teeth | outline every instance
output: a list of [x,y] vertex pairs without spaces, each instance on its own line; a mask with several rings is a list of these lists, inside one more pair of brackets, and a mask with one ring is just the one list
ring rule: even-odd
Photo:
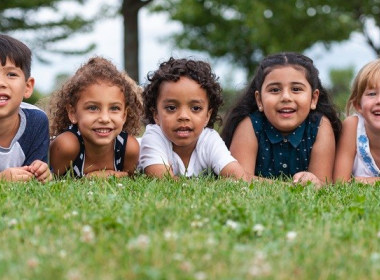
[[96,129],[96,132],[101,133],[106,133],[110,132],[110,129]]
[[284,110],[280,110],[280,112],[289,113],[290,112],[294,112],[294,110],[292,109],[282,109]]
[[10,99],[6,96],[0,96],[0,100],[7,100]]

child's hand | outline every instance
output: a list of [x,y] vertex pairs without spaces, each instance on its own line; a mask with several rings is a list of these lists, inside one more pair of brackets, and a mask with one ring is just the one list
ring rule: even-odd
[[40,160],[36,160],[29,166],[29,170],[39,181],[44,182],[50,181],[52,179],[52,175],[48,166],[45,162],[43,162]]
[[25,167],[17,167],[9,168],[1,172],[0,173],[0,179],[8,181],[27,181],[31,180],[34,176],[29,170],[29,167],[27,166],[23,166]]
[[293,183],[298,183],[302,185],[306,185],[309,181],[310,182],[314,183],[316,187],[320,187],[322,184],[318,177],[312,173],[310,172],[297,172],[293,177]]

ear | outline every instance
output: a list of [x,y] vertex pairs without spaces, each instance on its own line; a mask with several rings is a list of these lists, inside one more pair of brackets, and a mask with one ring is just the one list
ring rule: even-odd
[[32,94],[34,89],[35,81],[33,77],[30,77],[26,82],[25,92],[24,92],[23,96],[25,99],[29,98]]
[[264,111],[263,110],[263,107],[260,94],[259,91],[255,91],[255,96],[256,102],[260,112]]
[[211,117],[213,110],[214,109],[210,109],[207,113],[206,117],[206,121],[205,122],[204,127],[207,127],[209,121]]
[[66,110],[68,114],[69,120],[70,118],[71,123],[76,124],[77,122],[76,113],[75,108],[71,105],[66,105]]
[[153,118],[156,124],[159,125],[160,125],[158,116],[157,111],[156,109],[152,108],[150,109],[153,115]]
[[128,108],[125,108],[123,119],[125,123],[127,120],[127,118]]
[[311,104],[310,108],[313,110],[315,110],[318,102],[319,97],[319,93],[320,93],[318,89],[316,89],[312,94]]
[[352,104],[355,109],[358,113],[362,114],[362,110],[360,102],[360,99],[359,102],[356,100],[354,100]]

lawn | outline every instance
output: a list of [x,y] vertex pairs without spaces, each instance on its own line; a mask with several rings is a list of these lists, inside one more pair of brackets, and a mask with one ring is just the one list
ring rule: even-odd
[[380,279],[380,188],[355,183],[344,185],[330,186],[321,190],[315,190],[312,185],[303,187],[281,182],[252,184],[207,178],[173,181],[168,179],[156,180],[141,176],[134,179],[70,180],[54,181],[44,185],[36,182],[28,183],[0,183],[0,279],[51,279],[55,280],[106,279],[302,279]]

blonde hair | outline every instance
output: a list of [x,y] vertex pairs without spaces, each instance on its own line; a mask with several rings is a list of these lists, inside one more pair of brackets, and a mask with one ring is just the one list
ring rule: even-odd
[[355,107],[359,105],[364,92],[368,88],[375,88],[380,80],[380,58],[366,64],[358,73],[354,80],[352,87],[351,94],[347,102],[346,109],[347,117],[351,111],[355,109]]

